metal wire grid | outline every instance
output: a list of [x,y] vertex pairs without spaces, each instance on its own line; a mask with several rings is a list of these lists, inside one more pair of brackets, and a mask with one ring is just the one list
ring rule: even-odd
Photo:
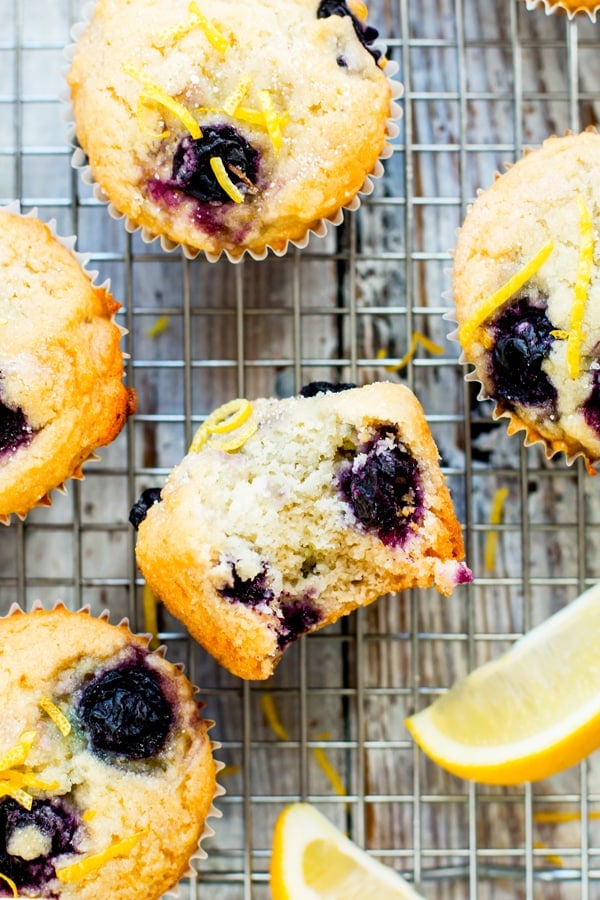
[[[4,610],[16,599],[26,608],[36,599],[111,609],[113,621],[126,614],[136,628],[143,628],[142,584],[135,567],[127,510],[142,488],[160,482],[182,455],[203,415],[234,395],[286,394],[314,377],[357,381],[397,377],[412,386],[425,406],[464,527],[475,586],[460,589],[449,602],[425,591],[386,599],[291,648],[273,679],[264,684],[242,684],[217,667],[166,614],[159,621],[170,659],[184,661],[191,678],[201,686],[226,768],[223,813],[199,876],[182,883],[182,897],[267,898],[271,828],[284,803],[307,797],[377,857],[413,877],[428,898],[600,898],[600,836],[594,814],[600,806],[596,757],[561,777],[511,790],[481,788],[446,775],[416,751],[401,723],[407,713],[424,705],[467,670],[501,651],[522,633],[600,577],[597,549],[600,517],[594,486],[580,465],[570,469],[506,438],[464,382],[444,315],[454,234],[477,187],[489,185],[495,170],[550,134],[596,123],[598,26],[527,11],[516,1],[497,9],[482,0],[381,0],[370,5],[406,86],[400,137],[373,194],[340,228],[279,260],[242,264],[191,262],[126,234],[71,171],[60,102],[62,50],[81,8],[66,1],[0,0],[0,196],[56,219],[60,234],[72,233],[121,301],[129,354],[128,380],[140,393],[139,411],[122,435],[52,507],[13,524],[0,535],[0,601]],[[510,492],[493,571],[486,571],[483,550],[491,500],[500,485]],[[441,357],[420,352],[397,374],[383,369],[400,361],[417,329],[442,345]],[[281,728],[265,712],[264,696],[275,705]],[[338,779],[323,767],[323,752]]]

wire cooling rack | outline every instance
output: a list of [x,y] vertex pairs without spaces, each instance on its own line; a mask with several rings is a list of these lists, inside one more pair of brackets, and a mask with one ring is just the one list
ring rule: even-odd
[[[292,647],[268,683],[241,683],[222,670],[160,609],[160,639],[201,688],[226,767],[220,779],[227,790],[199,875],[181,884],[182,898],[267,898],[271,828],[283,805],[307,798],[374,855],[415,881],[427,899],[600,898],[600,774],[597,756],[557,777],[511,790],[478,786],[450,776],[418,753],[402,723],[406,715],[425,705],[466,671],[505,650],[516,638],[600,578],[598,487],[579,464],[569,468],[508,437],[464,382],[456,345],[448,341],[448,273],[456,230],[477,190],[490,184],[495,171],[550,135],[595,124],[598,116],[600,25],[527,10],[518,0],[372,0],[371,18],[386,39],[405,86],[400,136],[372,195],[340,227],[281,259],[242,263],[191,261],[125,233],[71,169],[64,114],[63,48],[82,9],[66,0],[0,0],[0,199],[38,208],[41,218],[56,218],[59,233],[78,235],[78,244],[123,304],[119,319],[127,327],[128,381],[139,393],[139,411],[116,442],[47,508],[0,532],[0,604],[3,612],[15,599],[28,609],[35,599],[111,610],[113,622],[126,614],[136,629],[144,630],[143,585],[134,561],[134,536],[127,522],[128,509],[143,488],[160,483],[180,459],[203,415],[235,395],[290,394],[308,380],[404,380],[424,404],[464,528],[475,583],[445,600],[429,590],[388,597]],[[504,520],[495,526],[496,551],[486,553],[492,501],[501,487],[507,490]],[[416,344],[415,333],[440,346]]]

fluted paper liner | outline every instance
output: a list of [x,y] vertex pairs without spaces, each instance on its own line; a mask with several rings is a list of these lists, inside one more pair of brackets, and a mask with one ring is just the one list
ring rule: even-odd
[[[397,63],[386,58],[386,45],[378,39],[372,46],[381,53],[386,62],[383,70],[387,76],[391,91],[389,115],[386,124],[384,145],[373,170],[366,176],[362,186],[350,201],[340,206],[331,216],[321,219],[310,227],[301,238],[287,241],[282,248],[276,249],[268,245],[260,252],[243,248],[238,255],[227,249],[215,254],[184,243],[176,242],[164,235],[138,224],[117,208],[94,178],[94,174],[84,151],[77,143],[75,121],[68,88],[60,96],[67,106],[63,117],[67,123],[67,141],[73,148],[71,160],[72,167],[80,172],[83,182],[91,186],[96,200],[105,205],[110,216],[116,220],[121,220],[128,234],[138,233],[143,241],[149,244],[158,240],[164,252],[173,252],[180,248],[185,258],[194,259],[200,255],[210,262],[216,262],[224,255],[230,262],[237,263],[248,257],[258,261],[265,259],[270,252],[279,257],[284,256],[292,246],[304,250],[312,235],[322,238],[326,236],[329,226],[339,226],[343,220],[345,211],[355,211],[361,206],[361,197],[370,195],[374,189],[374,181],[382,176],[384,172],[382,161],[390,157],[394,151],[390,141],[400,133],[397,121],[401,118],[402,110],[397,101],[403,95],[403,85],[392,77],[400,70]],[[83,7],[81,21],[75,24],[71,31],[72,42],[63,51],[70,64],[78,40],[92,18],[96,2],[92,0]],[[68,73],[68,66],[64,72],[65,80]]]
[[[180,881],[188,877],[197,875],[197,871],[192,866],[193,862],[206,859],[208,855],[202,846],[204,840],[214,835],[214,829],[206,822],[210,818],[222,818],[222,813],[215,805],[215,801],[226,793],[225,789],[216,781],[215,792],[206,816],[196,850],[190,856],[188,869],[181,877]],[[92,616],[89,605],[85,605],[74,611],[69,609],[64,602],[57,600],[49,610],[40,600],[34,600],[30,610],[25,610],[16,602],[12,603],[7,613],[0,618],[6,618],[16,615],[28,615],[28,613],[42,610],[50,612],[60,608],[77,615],[87,615],[110,624],[110,611],[106,609],[96,616]],[[129,620],[125,617],[119,620],[114,627],[127,632],[137,642],[145,642],[148,652],[152,655],[157,655],[167,659],[167,648],[163,645],[154,650],[150,649],[151,634],[136,633],[131,630]],[[217,776],[225,766],[223,762],[214,758],[214,752],[219,750],[222,746],[219,742],[210,740],[210,748],[215,765],[215,772]],[[166,898],[176,898],[180,896],[180,883],[172,886],[162,896]],[[192,690],[200,713],[205,706],[205,702],[195,698],[200,692],[199,686],[192,684]],[[214,727],[215,721],[208,719],[201,719],[208,732]],[[185,675],[185,666],[181,663],[172,663],[173,667]]]
[[533,11],[539,8],[543,9],[546,15],[552,15],[558,13],[565,13],[570,20],[574,19],[577,15],[587,14],[592,22],[596,23],[597,14],[600,9],[600,4],[593,5],[589,3],[583,2],[574,8],[572,3],[566,4],[558,0],[525,0],[526,10]]
[[[80,252],[75,249],[77,239],[75,235],[64,236],[59,234],[56,229],[56,222],[54,218],[46,221],[39,216],[38,207],[33,207],[27,214],[21,211],[20,201],[16,200],[4,206],[0,206],[0,211],[28,218],[35,218],[44,223],[49,229],[51,234],[73,257],[87,276],[93,287],[110,294],[111,283],[109,277],[101,283],[96,283],[100,272],[87,268],[93,254]],[[47,493],[42,496],[33,507],[24,513],[15,511],[6,515],[0,514],[0,524],[10,525],[12,514],[23,522],[32,508],[47,507],[52,505],[52,493],[57,492],[63,494],[67,493],[65,481],[49,489]],[[94,450],[89,455],[71,474],[68,480],[86,480],[82,468],[86,463],[99,461],[101,457]],[[116,322],[116,311],[111,317],[111,321],[116,325],[122,337],[128,334],[128,330]],[[122,352],[123,361],[129,359],[129,354]]]

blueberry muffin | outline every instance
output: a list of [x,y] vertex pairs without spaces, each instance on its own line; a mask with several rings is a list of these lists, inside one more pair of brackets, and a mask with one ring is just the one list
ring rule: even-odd
[[112,442],[135,407],[135,393],[123,385],[123,357],[120,347],[122,331],[113,319],[119,307],[105,287],[95,286],[76,256],[37,218],[1,210],[0,221],[0,521],[7,522],[13,512],[22,517],[33,507],[50,503],[49,493],[72,477],[81,477],[81,466],[98,447]]
[[464,361],[474,365],[473,377],[482,383],[481,397],[495,401],[495,416],[509,418],[509,433],[525,430],[527,443],[542,441],[548,457],[562,450],[570,463],[579,454],[592,466],[600,457],[600,279],[598,273],[598,212],[600,201],[600,135],[592,129],[582,133],[548,138],[540,149],[529,152],[475,200],[460,231],[454,256],[453,291]]
[[355,200],[387,146],[392,93],[381,51],[375,44],[377,32],[365,23],[366,9],[360,0],[256,0],[233,4],[227,0],[97,0],[92,18],[75,45],[68,75],[77,141],[86,156],[95,182],[132,228],[143,227],[146,237],[162,235],[166,249],[182,243],[191,255],[201,250],[213,259],[224,251],[233,259],[248,251],[257,257],[265,256],[268,248],[284,253],[288,241],[299,242]]
[[462,535],[438,461],[438,454],[420,406],[413,393],[400,384],[379,383],[359,388],[344,384],[341,391],[320,382],[299,396],[283,399],[236,400],[212,414],[200,428],[187,456],[171,473],[162,489],[143,494],[130,517],[138,528],[137,561],[150,587],[189,631],[229,671],[245,679],[267,679],[287,647],[302,634],[316,630],[387,592],[432,585],[449,595],[456,585],[472,579],[464,562]]
[[82,612],[73,614],[59,605],[50,612],[39,608],[28,614],[17,611],[0,620],[0,644],[5,662],[0,672],[0,786],[0,897],[18,897],[135,900],[157,900],[184,874],[204,832],[205,817],[215,812],[211,802],[217,792],[213,748],[194,698],[194,688],[176,666],[148,650],[146,641],[132,634],[125,624],[115,626]]

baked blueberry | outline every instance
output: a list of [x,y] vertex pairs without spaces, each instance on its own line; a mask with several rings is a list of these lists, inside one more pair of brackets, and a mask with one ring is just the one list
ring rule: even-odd
[[423,511],[421,487],[419,481],[417,461],[402,444],[398,443],[392,426],[383,425],[373,439],[357,448],[353,459],[342,463],[338,480],[340,492],[350,506],[358,521],[369,531],[375,532],[385,544],[392,546],[401,545],[410,532],[413,524],[421,524]]
[[359,41],[372,56],[377,63],[381,57],[381,52],[369,46],[378,38],[378,31],[374,28],[369,26],[365,26],[350,10],[345,0],[321,0],[317,12],[317,18],[327,18],[333,15],[342,16],[347,16],[351,18],[354,30]]
[[139,498],[132,507],[129,514],[129,521],[136,531],[141,523],[145,518],[150,507],[156,503],[161,501],[161,488],[150,488],[143,491]]
[[532,304],[527,297],[523,297],[514,305],[505,310],[493,325],[494,341],[492,352],[491,376],[493,383],[492,397],[509,402],[530,405],[550,404],[554,407],[557,397],[556,391],[542,367],[551,350],[554,340],[551,333],[554,327],[548,318],[546,309]]
[[264,566],[261,572],[252,579],[243,579],[239,576],[235,564],[231,564],[232,577],[233,581],[231,585],[227,585],[220,589],[221,595],[227,599],[233,601],[237,601],[245,605],[253,607],[263,604],[267,604],[274,599],[274,592],[267,587],[266,574],[266,566]]
[[172,709],[161,688],[159,677],[155,672],[142,664],[128,664],[111,669],[101,674],[88,683],[81,693],[77,707],[77,715],[83,731],[87,733],[93,750],[101,754],[118,754],[130,759],[147,759],[158,753],[164,746],[173,721]]
[[33,429],[28,425],[24,414],[20,408],[14,409],[10,408],[0,401],[0,454],[13,453],[21,447],[28,445],[32,439]]
[[[54,860],[61,854],[77,852],[76,833],[80,825],[77,813],[62,799],[34,800],[30,811],[11,798],[5,798],[0,803],[0,872],[13,881],[19,890],[49,896],[45,892],[46,885],[55,878]],[[0,896],[14,896],[6,882],[0,880]]]
[[179,143],[173,158],[172,177],[167,186],[175,188],[204,203],[212,202],[220,204],[232,202],[229,196],[220,185],[210,163],[211,158],[216,157],[220,158],[231,181],[244,193],[255,193],[259,159],[259,154],[236,129],[228,125],[202,126],[202,136],[196,140],[187,135]]
[[299,392],[300,396],[305,398],[312,397],[320,393],[334,393],[346,391],[358,387],[353,383],[335,383],[324,381],[313,381],[302,387]]
[[600,369],[597,368],[592,371],[592,389],[584,405],[583,410],[585,420],[589,427],[593,429],[600,436]]
[[277,640],[279,649],[283,649],[309,630],[321,620],[321,613],[310,600],[306,599],[298,599],[282,605],[281,610],[283,618]]

